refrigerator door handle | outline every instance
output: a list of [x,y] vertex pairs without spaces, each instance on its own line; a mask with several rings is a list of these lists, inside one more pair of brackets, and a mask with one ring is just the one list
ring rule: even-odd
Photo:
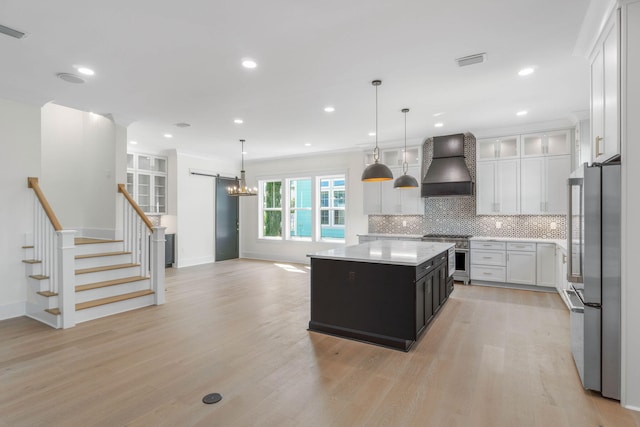
[[[574,237],[573,233],[574,227],[574,216],[573,195],[572,190],[574,186],[582,187],[583,179],[581,178],[569,178],[567,188],[568,194],[567,198],[568,202],[567,225],[567,281],[575,283],[583,283],[583,275],[581,270],[578,274],[574,274],[573,268],[574,264],[574,253],[573,249],[574,245]],[[582,190],[579,195],[580,199],[583,197]],[[582,203],[581,199],[578,203]],[[579,221],[583,220],[581,217]]]

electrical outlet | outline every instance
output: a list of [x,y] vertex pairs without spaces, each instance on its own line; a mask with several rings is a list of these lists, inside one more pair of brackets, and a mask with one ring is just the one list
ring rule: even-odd
[[551,222],[550,225],[550,229],[552,230],[556,230],[557,228],[557,223],[555,222]]
[[502,227],[502,222],[498,221],[496,221],[495,225],[497,229],[503,228]]
[[403,220],[402,222],[402,226],[405,227],[407,226],[407,224],[406,220]]

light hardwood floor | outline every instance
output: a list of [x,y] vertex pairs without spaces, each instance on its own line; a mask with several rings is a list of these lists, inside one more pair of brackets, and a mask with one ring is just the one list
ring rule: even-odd
[[[167,303],[81,324],[68,330],[55,330],[24,317],[0,322],[0,426],[440,426],[640,426],[640,414],[622,409],[618,403],[582,390],[569,349],[568,312],[557,294],[459,285],[427,333],[408,353],[306,331],[309,314],[309,270],[304,266],[245,260],[232,261],[167,271]],[[222,393],[223,401],[213,405],[202,404],[201,398],[212,391]]]

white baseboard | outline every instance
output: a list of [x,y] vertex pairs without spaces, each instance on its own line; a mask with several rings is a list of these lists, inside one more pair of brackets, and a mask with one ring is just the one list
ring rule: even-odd
[[206,256],[208,257],[202,257],[190,258],[185,260],[183,259],[179,259],[175,266],[178,268],[188,267],[193,266],[211,263],[215,262],[214,258],[210,256]]
[[635,411],[640,412],[640,407],[632,405],[620,405],[627,409]]
[[3,320],[16,317],[24,316],[26,313],[26,301],[20,301],[22,302],[17,302],[6,304],[0,305],[0,320]]

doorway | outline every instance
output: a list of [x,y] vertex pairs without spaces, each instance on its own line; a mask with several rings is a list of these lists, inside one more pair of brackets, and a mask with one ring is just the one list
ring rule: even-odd
[[237,180],[218,176],[216,180],[215,196],[216,204],[215,231],[215,261],[219,261],[238,258],[239,254],[239,197],[228,196],[227,188],[231,186],[237,185]]

